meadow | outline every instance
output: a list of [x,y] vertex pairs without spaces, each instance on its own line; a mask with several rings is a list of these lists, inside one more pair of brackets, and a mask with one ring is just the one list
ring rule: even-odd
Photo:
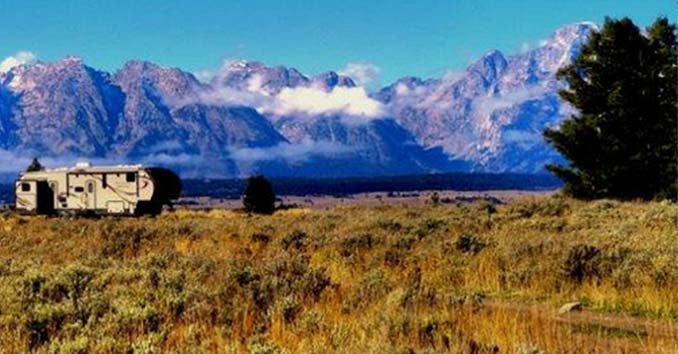
[[[678,353],[678,205],[665,202],[576,201],[558,196],[524,198],[501,206],[485,202],[417,205],[349,206],[324,210],[288,209],[267,217],[229,210],[194,211],[181,209],[153,218],[53,218],[22,216],[9,212],[0,215],[0,352],[5,353],[441,353]],[[558,311],[563,304],[579,301],[584,309],[563,314]]]

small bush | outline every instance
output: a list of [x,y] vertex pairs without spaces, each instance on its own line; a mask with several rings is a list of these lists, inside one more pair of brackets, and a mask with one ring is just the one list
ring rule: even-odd
[[402,265],[406,256],[406,252],[400,249],[396,248],[391,248],[386,251],[384,256],[384,260],[385,264],[391,267],[394,267]]
[[578,244],[570,249],[563,265],[563,270],[568,278],[577,282],[581,282],[587,279],[600,279],[601,250],[594,246],[582,244]]
[[350,312],[353,310],[361,309],[366,307],[370,304],[381,299],[393,289],[391,284],[381,271],[372,271],[365,276],[354,290],[350,297],[345,300],[343,306],[343,312]]
[[403,227],[403,225],[399,222],[394,220],[388,219],[381,219],[377,221],[377,226],[382,229],[387,231],[396,232],[400,231]]
[[434,192],[430,195],[429,199],[430,203],[435,206],[439,205],[440,203],[440,196],[438,192]]
[[439,324],[437,320],[433,319],[427,319],[421,323],[418,332],[418,338],[420,345],[425,346],[435,346],[435,341],[436,335],[439,329]]
[[294,249],[301,250],[305,248],[307,241],[308,236],[304,231],[296,230],[286,236],[282,240],[282,245],[284,249],[288,249],[292,248]]
[[300,319],[301,325],[304,330],[311,333],[315,333],[319,331],[325,327],[324,318],[322,314],[315,311],[308,311],[303,313]]
[[488,244],[475,235],[464,234],[459,237],[455,243],[455,246],[457,250],[463,253],[469,253],[475,255],[482,251]]
[[301,311],[301,307],[299,302],[295,296],[288,296],[283,299],[281,306],[281,313],[284,321],[289,324],[294,322],[299,312]]
[[308,297],[312,298],[314,301],[318,301],[322,293],[327,287],[331,285],[331,280],[326,274],[325,269],[320,269],[316,270],[313,270],[309,272],[304,276],[303,281],[303,294]]
[[102,227],[101,236],[103,240],[100,253],[105,257],[120,258],[127,256],[136,257],[139,253],[143,242],[154,239],[156,234],[153,230],[149,229],[143,225],[136,224],[128,226],[122,226],[112,222]]
[[241,286],[246,286],[251,283],[259,280],[260,276],[255,268],[250,265],[246,264],[245,265],[239,264],[235,264],[231,270],[231,275],[234,280]]
[[511,206],[510,213],[519,218],[532,218],[533,216],[554,217],[562,216],[570,209],[566,199],[559,197],[553,197],[543,201],[533,201],[517,203]]
[[243,205],[248,212],[262,214],[272,214],[275,209],[275,205],[276,197],[271,184],[265,177],[260,175],[261,176],[253,176],[248,179],[248,183],[243,198]]
[[370,250],[375,242],[373,235],[369,233],[364,233],[366,234],[362,234],[351,236],[342,240],[340,244],[340,254],[344,257],[349,257],[357,253],[362,250]]
[[252,241],[257,242],[264,244],[266,244],[270,242],[271,238],[271,236],[265,233],[258,232],[257,233],[253,233],[250,237]]

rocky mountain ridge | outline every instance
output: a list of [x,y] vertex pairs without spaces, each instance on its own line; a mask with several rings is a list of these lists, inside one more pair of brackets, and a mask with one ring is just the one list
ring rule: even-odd
[[130,61],[113,74],[89,67],[78,57],[68,57],[53,63],[40,62],[17,66],[0,75],[0,146],[5,154],[77,159],[81,158],[161,164],[174,168],[189,176],[238,176],[261,172],[273,175],[304,176],[332,176],[400,174],[452,171],[539,172],[545,163],[560,159],[540,138],[543,129],[562,120],[571,110],[558,99],[557,92],[564,84],[556,79],[556,71],[573,58],[595,24],[581,23],[563,27],[533,50],[509,56],[493,50],[453,77],[426,79],[406,77],[371,94],[349,77],[330,71],[309,78],[293,68],[267,66],[258,62],[230,61],[207,82],[200,81],[191,73],[142,61]]

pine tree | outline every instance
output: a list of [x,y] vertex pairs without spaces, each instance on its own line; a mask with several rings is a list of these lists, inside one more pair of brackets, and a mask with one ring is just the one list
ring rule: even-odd
[[558,75],[568,83],[568,88],[560,92],[560,97],[579,111],[556,128],[546,129],[544,137],[569,161],[569,165],[548,165],[548,169],[566,182],[564,191],[573,196],[586,199],[607,197],[625,199],[676,198],[677,188],[678,131],[677,70],[678,59],[675,26],[664,18],[657,19],[645,34],[628,18],[613,20],[608,18],[599,32],[593,32],[574,62],[560,70]]
[[26,171],[29,172],[41,171],[45,169],[44,168],[40,162],[39,163],[38,158],[33,158],[32,162],[31,163],[27,168]]

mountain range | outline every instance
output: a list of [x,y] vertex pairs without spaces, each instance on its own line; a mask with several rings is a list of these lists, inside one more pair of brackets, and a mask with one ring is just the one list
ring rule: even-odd
[[570,62],[595,26],[590,23],[577,23],[560,28],[536,48],[507,56],[496,50],[489,52],[463,71],[436,78],[405,77],[388,86],[372,91],[358,85],[353,78],[330,71],[309,77],[293,68],[240,60],[228,62],[208,79],[199,81],[192,73],[143,61],[130,61],[113,74],[87,66],[79,57],[68,57],[54,63],[34,62],[15,66],[0,74],[0,161],[5,160],[2,171],[18,170],[30,157],[41,156],[50,164],[68,163],[78,159],[88,159],[94,162],[136,162],[171,167],[186,176],[216,177],[242,176],[254,173],[281,176],[364,176],[459,171],[515,172],[542,172],[545,164],[562,159],[540,136],[544,128],[557,124],[573,111],[557,97],[564,84],[555,77],[558,69]]

